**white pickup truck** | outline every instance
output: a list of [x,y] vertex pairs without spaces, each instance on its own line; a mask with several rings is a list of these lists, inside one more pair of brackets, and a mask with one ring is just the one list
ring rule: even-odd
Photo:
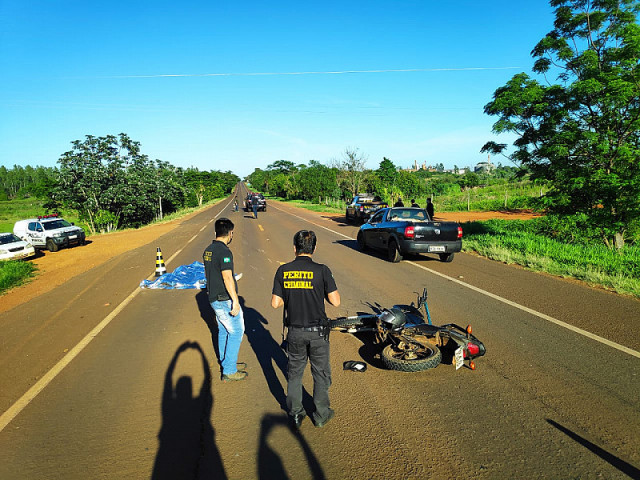
[[85,233],[83,229],[53,214],[45,216],[17,221],[14,226],[13,233],[25,241],[30,243],[36,248],[43,249],[45,248],[52,252],[56,252],[62,247],[69,247],[73,245],[84,245],[85,241]]

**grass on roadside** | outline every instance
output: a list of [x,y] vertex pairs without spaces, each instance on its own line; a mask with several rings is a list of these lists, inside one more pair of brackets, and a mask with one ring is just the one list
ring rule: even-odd
[[322,203],[320,204],[302,200],[288,200],[280,197],[270,196],[265,196],[268,200],[270,199],[280,201],[297,207],[304,208],[311,211],[320,212],[345,213],[346,204],[341,201],[337,201],[333,203],[329,202],[328,204]]
[[0,295],[5,293],[7,290],[27,282],[34,274],[37,268],[31,262],[25,261],[0,261]]
[[501,221],[494,220],[486,222],[467,222],[464,226],[463,251],[474,251],[483,256],[509,264],[517,264],[532,270],[545,272],[556,276],[576,278],[592,285],[602,286],[622,294],[640,297],[640,248],[632,245],[624,248],[620,251],[612,250],[601,244],[571,244],[537,234],[524,231],[513,221]]

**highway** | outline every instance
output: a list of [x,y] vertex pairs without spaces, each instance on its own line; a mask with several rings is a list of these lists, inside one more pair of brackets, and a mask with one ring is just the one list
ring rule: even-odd
[[[86,272],[34,300],[0,314],[0,479],[22,479],[259,478],[326,479],[587,478],[640,478],[640,301],[467,254],[457,254],[452,264],[422,255],[392,265],[379,254],[359,252],[355,240],[358,227],[271,200],[266,213],[231,212],[232,197],[184,221],[179,227],[146,246],[134,249]],[[270,307],[272,280],[277,266],[293,259],[292,234],[301,229],[314,229],[319,241],[314,259],[332,268],[342,299],[341,307],[326,306],[329,317],[366,313],[398,303],[410,303],[426,286],[433,323],[469,324],[488,349],[474,371],[445,364],[426,372],[408,373],[384,370],[371,343],[348,333],[331,333],[333,383],[330,393],[336,417],[321,430],[306,420],[299,432],[289,430],[284,408],[286,357],[281,349],[282,311]],[[154,275],[156,246],[161,247],[168,271],[202,259],[202,252],[214,237],[214,220],[222,215],[232,219],[236,226],[232,245],[245,319],[246,333],[238,359],[247,363],[248,380],[222,384],[213,345],[215,318],[201,290],[140,290],[139,282]],[[342,370],[346,360],[363,360],[370,366],[364,373]],[[312,392],[311,375],[307,372],[305,390]]]

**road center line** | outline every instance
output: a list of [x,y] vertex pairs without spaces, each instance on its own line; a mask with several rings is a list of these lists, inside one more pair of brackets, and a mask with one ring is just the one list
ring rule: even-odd
[[[60,360],[6,411],[0,417],[0,432],[30,403],[34,400],[63,369],[102,331],[142,290],[138,287],[93,329],[74,347]],[[185,245],[171,256],[164,264],[168,264],[187,246]],[[226,208],[232,202],[230,201],[209,223],[217,218]],[[155,273],[146,278],[148,280],[154,279]]]
[[[579,334],[603,344],[640,359],[640,352],[634,350],[567,323],[502,297],[454,278],[411,261],[404,261],[409,264],[467,288],[530,314]],[[355,239],[299,216],[289,212],[285,212],[288,214],[350,240],[355,240]],[[284,212],[284,210],[274,206],[272,207]]]

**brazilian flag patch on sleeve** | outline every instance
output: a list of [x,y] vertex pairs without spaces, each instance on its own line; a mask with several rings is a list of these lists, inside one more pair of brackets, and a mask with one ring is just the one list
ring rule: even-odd
[[224,263],[230,263],[231,259],[230,257],[224,257],[223,260]]

